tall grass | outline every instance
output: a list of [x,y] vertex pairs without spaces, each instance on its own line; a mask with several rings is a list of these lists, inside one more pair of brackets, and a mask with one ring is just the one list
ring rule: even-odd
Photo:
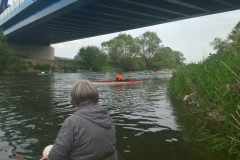
[[194,112],[197,113],[197,120],[198,126],[197,135],[195,140],[208,142],[209,149],[218,150],[227,149],[230,156],[231,155],[236,154],[240,155],[240,136],[239,129],[234,126],[238,125],[240,129],[240,123],[236,123],[236,117],[240,118],[236,111],[240,109],[240,46],[235,46],[223,53],[220,53],[208,58],[204,61],[197,64],[192,63],[180,68],[176,74],[174,74],[169,83],[168,90],[170,95],[179,100],[183,100],[185,95],[192,95],[191,98],[193,103]]

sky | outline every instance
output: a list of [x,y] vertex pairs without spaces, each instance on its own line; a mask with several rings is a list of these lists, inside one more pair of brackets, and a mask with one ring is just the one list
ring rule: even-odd
[[[240,10],[233,11],[227,12],[206,16],[166,23],[147,27],[131,30],[121,32],[124,33],[129,34],[135,38],[140,35],[147,31],[156,32],[158,36],[162,42],[161,44],[174,50],[179,51],[183,54],[186,59],[185,63],[196,63],[202,61],[211,53],[216,53],[209,44],[211,42],[217,37],[225,39],[234,27],[240,20]],[[78,51],[80,47],[91,45],[99,46],[100,48],[102,42],[110,40],[119,35],[120,31],[115,33],[105,35],[82,39],[61,43],[51,45],[55,50],[55,57],[61,57],[74,58]]]
[[[135,38],[147,31],[156,32],[158,36],[162,42],[161,44],[174,50],[179,51],[183,54],[186,59],[185,63],[198,62],[202,61],[211,53],[216,53],[209,44],[211,42],[217,37],[225,39],[234,27],[240,20],[240,10],[236,10],[234,11],[226,12],[205,16],[172,22],[157,25],[126,31],[122,31],[121,33],[129,34]],[[80,47],[91,45],[99,46],[100,48],[102,42],[108,41],[117,36],[120,32],[82,39],[61,43],[51,45],[55,50],[55,56],[58,57],[74,58],[78,51]]]

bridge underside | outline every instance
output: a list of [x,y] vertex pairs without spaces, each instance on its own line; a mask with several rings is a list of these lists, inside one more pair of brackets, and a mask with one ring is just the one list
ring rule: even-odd
[[53,14],[50,20],[49,17],[47,20],[41,19],[41,24],[37,23],[25,29],[8,35],[8,39],[9,43],[31,45],[46,45],[90,37],[127,30],[159,24],[174,21],[211,14],[239,9],[240,9],[240,0],[96,0],[92,0],[91,2],[82,6],[73,9],[66,13],[62,13],[54,18]]

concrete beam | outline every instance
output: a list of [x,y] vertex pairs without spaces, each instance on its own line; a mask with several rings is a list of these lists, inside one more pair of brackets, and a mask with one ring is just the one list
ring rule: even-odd
[[8,46],[10,54],[27,58],[34,59],[41,59],[50,60],[54,60],[54,48],[49,45],[47,46],[41,46],[23,45],[13,44],[9,44]]

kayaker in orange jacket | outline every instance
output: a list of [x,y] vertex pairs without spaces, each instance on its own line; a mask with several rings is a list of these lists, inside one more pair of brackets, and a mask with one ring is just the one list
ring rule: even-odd
[[122,73],[118,73],[116,76],[116,81],[123,81],[124,80],[121,74]]

